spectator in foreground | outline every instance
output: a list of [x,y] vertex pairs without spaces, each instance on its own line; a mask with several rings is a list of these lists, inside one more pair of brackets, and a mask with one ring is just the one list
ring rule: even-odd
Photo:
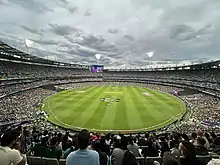
[[1,136],[0,156],[0,165],[25,165],[26,160],[25,156],[22,155],[19,150],[19,144],[20,143],[16,142],[19,135],[16,133],[18,132],[10,131]]
[[181,159],[180,164],[183,165],[203,165],[197,160],[196,155],[196,151],[195,146],[191,143],[187,141],[182,141],[179,146],[180,151],[183,156],[183,159]]
[[62,155],[62,151],[58,146],[57,148],[58,144],[58,140],[57,137],[53,137],[50,142],[50,147],[48,148],[47,157],[50,158],[55,158],[60,159]]
[[101,144],[100,140],[95,140],[97,141],[93,142],[92,147],[94,150],[98,152],[99,156],[100,160],[99,158],[100,162],[100,165],[107,165],[108,163],[108,157],[106,153],[101,151]]
[[77,140],[77,144],[79,149],[78,150],[73,152],[68,155],[67,160],[67,165],[100,165],[99,159],[99,155],[96,151],[88,150],[88,148],[87,148],[89,144],[90,135],[88,131],[89,130],[82,130],[79,134]]
[[124,156],[125,151],[126,151],[123,145],[122,144],[122,143],[119,137],[116,139],[115,138],[114,144],[114,148],[112,152],[111,161],[112,165],[122,165],[122,161]]
[[140,157],[139,149],[138,145],[134,143],[134,141],[133,137],[129,137],[128,143],[129,143],[127,147],[129,151],[131,151],[135,157]]
[[197,138],[197,139],[196,154],[199,155],[204,156],[209,155],[207,148],[204,147],[204,146],[206,142],[204,138],[200,137]]
[[213,159],[206,165],[219,165],[220,163],[220,159]]
[[206,147],[208,150],[210,147],[210,145],[208,139],[204,136],[202,131],[200,130],[197,131],[197,136],[200,137],[204,138],[205,142],[206,140],[204,147]]
[[142,152],[140,153],[145,157],[155,157],[159,156],[158,150],[157,149],[154,145],[151,139],[148,139],[147,146],[148,147],[143,148]]
[[180,165],[179,161],[177,160],[179,159],[174,158],[172,154],[168,152],[165,152],[163,156],[163,161],[164,165]]
[[100,141],[100,149],[103,153],[104,151],[109,157],[110,153],[110,147],[106,142],[106,140],[104,136],[101,136]]
[[35,145],[32,149],[34,156],[41,157],[46,157],[47,156],[48,146],[48,137],[45,137],[41,139],[41,143],[39,143],[35,144]]
[[197,144],[197,134],[194,132],[191,134],[192,138],[190,141],[192,144],[196,146]]

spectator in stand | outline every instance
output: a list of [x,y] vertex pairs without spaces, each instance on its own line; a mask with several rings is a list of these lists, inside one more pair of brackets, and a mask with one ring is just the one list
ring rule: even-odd
[[180,165],[180,163],[177,158],[176,160],[171,153],[167,152],[165,152],[163,157],[163,161],[164,165]]
[[197,160],[196,155],[196,150],[193,144],[187,141],[182,141],[179,146],[180,151],[183,156],[183,157],[180,162],[181,164],[182,165],[203,165]]
[[190,141],[193,145],[197,145],[197,134],[194,132],[191,134],[192,138]]
[[105,152],[109,157],[110,155],[110,147],[107,143],[106,145],[106,141],[105,136],[101,136],[100,141],[100,148],[101,152]]
[[213,143],[213,141],[209,133],[207,132],[205,132],[204,135],[208,141],[209,143],[209,144]]
[[41,143],[36,143],[34,147],[32,149],[33,155],[39,157],[45,157],[47,156],[48,144],[48,139],[49,141],[48,137],[45,137],[41,138]]
[[99,156],[100,165],[108,165],[109,158],[108,157],[106,153],[101,151],[101,145],[100,140],[95,140],[97,141],[93,142],[92,147],[94,150],[98,152]]
[[145,138],[149,136],[147,135],[143,136],[145,137],[141,136],[138,141],[138,146],[146,146],[147,144],[147,140],[149,139]]
[[220,159],[214,159],[210,161],[207,165],[219,165],[220,163]]
[[213,140],[212,146],[213,148],[213,152],[220,155],[220,136],[216,136],[212,131],[211,136]]
[[46,150],[48,150],[47,153],[47,157],[50,158],[57,158],[59,160],[61,158],[62,154],[62,150],[56,146],[58,146],[58,138],[56,137],[52,137],[52,139],[50,141],[50,145],[48,149]]
[[143,148],[141,154],[145,157],[155,157],[159,156],[158,150],[157,149],[153,143],[154,142],[150,139],[148,139],[147,146],[148,147]]
[[205,146],[208,150],[210,147],[210,145],[208,139],[204,136],[202,131],[200,130],[197,131],[197,136],[200,137],[202,137],[205,141],[204,148]]
[[205,147],[204,146],[206,142],[204,138],[200,137],[198,137],[197,140],[196,150],[196,154],[199,155],[204,156],[209,154],[207,148]]
[[105,137],[105,143],[110,146],[111,144],[111,134],[109,132]]
[[132,152],[135,157],[140,157],[139,148],[139,146],[138,145],[134,143],[134,139],[131,135],[128,140],[128,144],[127,149]]
[[88,131],[89,130],[82,130],[79,134],[77,138],[77,144],[79,149],[78,150],[73,152],[68,155],[67,160],[67,165],[98,165],[100,164],[99,159],[99,155],[96,151],[88,150],[87,148],[89,144],[90,135]]
[[161,146],[161,150],[160,148],[161,152],[161,157],[163,157],[164,152],[169,151],[170,150],[168,144],[168,142],[165,136],[161,136],[159,139],[160,141],[159,142]]
[[63,156],[65,157],[63,158],[67,158],[67,157],[71,152],[76,151],[76,147],[75,140],[74,140],[70,143],[70,147],[66,150],[65,149]]
[[18,139],[19,133],[16,131],[10,131],[8,132],[7,132],[1,136],[0,156],[0,165],[25,165],[26,160],[25,156],[20,153],[19,148],[19,142],[17,141]]
[[124,156],[125,151],[125,147],[124,147],[122,142],[121,141],[121,137],[119,136],[118,135],[114,141],[114,145],[113,143],[114,148],[112,152],[111,159],[111,161],[112,165],[122,165],[122,161]]

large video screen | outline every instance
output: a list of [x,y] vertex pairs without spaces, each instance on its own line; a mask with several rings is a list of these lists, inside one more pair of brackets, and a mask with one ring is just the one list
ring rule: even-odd
[[102,65],[92,65],[91,68],[91,72],[98,73],[99,72],[103,72],[104,66]]

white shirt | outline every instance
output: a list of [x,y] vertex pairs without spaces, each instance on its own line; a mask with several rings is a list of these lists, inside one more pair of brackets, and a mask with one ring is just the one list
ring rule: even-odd
[[20,152],[18,150],[12,149],[8,147],[4,147],[0,146],[0,165],[17,165],[23,158],[20,154]]

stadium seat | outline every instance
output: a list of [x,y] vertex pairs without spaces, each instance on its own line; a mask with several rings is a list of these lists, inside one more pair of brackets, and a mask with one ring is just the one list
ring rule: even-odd
[[139,157],[137,158],[136,158],[139,163],[139,164],[144,165],[154,165],[155,160],[156,161],[160,163],[161,165],[162,161],[161,157],[149,157],[145,158],[143,157]]
[[44,163],[44,165],[59,165],[59,161],[57,159],[53,158],[42,158],[42,159]]
[[197,156],[198,159],[201,163],[205,165],[209,163],[208,162],[212,159],[211,158],[210,154],[209,156]]
[[66,165],[66,159],[62,159],[60,160],[59,161],[59,165]]
[[41,157],[37,157],[29,156],[28,155],[27,160],[28,165],[45,165],[43,159],[42,161]]

